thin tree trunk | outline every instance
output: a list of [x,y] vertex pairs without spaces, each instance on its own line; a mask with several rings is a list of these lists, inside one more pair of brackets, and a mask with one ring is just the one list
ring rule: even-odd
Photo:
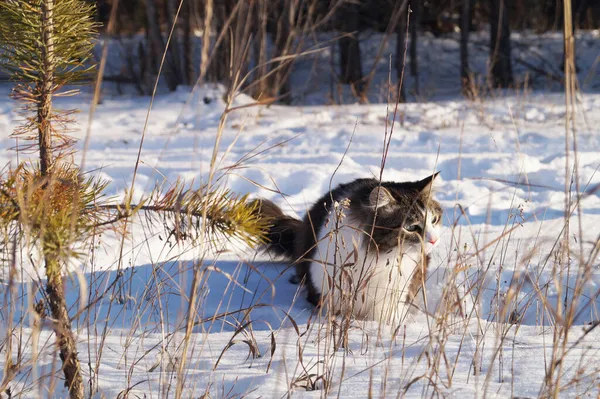
[[362,77],[363,79],[362,68],[361,55],[359,43],[357,36],[359,28],[359,4],[348,3],[341,6],[340,15],[341,29],[344,36],[339,40],[340,56],[341,78],[342,83],[351,84],[359,95],[362,94]]
[[590,0],[576,0],[575,3],[576,7],[573,16],[573,26],[574,32],[578,27],[583,28],[582,24],[583,24],[587,11],[590,5]]
[[[233,45],[230,49],[231,54],[232,80],[232,85],[238,85],[240,81],[248,72],[249,56],[249,52],[251,48],[251,38],[255,25],[254,10],[255,2],[249,2],[243,1],[237,5],[238,10],[235,16],[234,24]],[[232,4],[226,15],[230,16],[234,15],[232,11],[236,6]],[[228,89],[233,89],[233,86]]]
[[255,20],[257,24],[256,32],[256,36],[254,40],[254,58],[256,65],[255,79],[256,83],[255,89],[253,91],[253,98],[260,99],[268,95],[268,80],[266,76],[268,72],[269,68],[267,64],[268,57],[267,50],[267,42],[268,36],[267,32],[268,16],[268,0],[258,0],[255,10],[256,15]]
[[507,0],[490,0],[491,51],[490,62],[490,82],[493,87],[501,87],[505,88],[513,85],[513,78],[511,62],[511,54],[510,31],[508,13]]
[[111,8],[111,5],[106,1],[108,0],[99,0],[97,1],[96,12],[97,16],[96,20],[99,22],[105,23],[110,20],[109,19],[110,12]]
[[575,2],[574,8],[572,2],[563,4],[563,19],[564,21],[563,26],[564,58],[562,67],[565,73],[565,83],[567,91],[572,89],[569,86],[570,82],[576,82],[576,68],[575,45],[575,24],[576,18],[573,12],[574,10],[578,10],[578,2]]
[[[210,63],[207,68],[207,79],[212,82],[220,82],[229,87],[231,80],[230,71],[231,73],[231,46],[232,40],[230,32],[226,32],[221,42],[214,50],[214,55]],[[211,28],[217,38],[226,24],[227,18],[233,17],[229,11],[228,4],[229,0],[222,0],[215,2],[207,0],[207,8],[210,4],[214,10],[212,15]]]
[[42,176],[48,175],[52,162],[52,134],[51,123],[52,101],[52,88],[54,80],[54,70],[55,66],[54,53],[54,27],[53,16],[54,0],[44,0],[42,3],[42,38],[43,44],[41,47],[44,68],[37,91],[40,95],[40,99],[37,108],[38,140],[40,155],[40,165]]
[[398,98],[396,100],[403,103],[406,99],[403,85],[403,77],[405,65],[405,58],[404,56],[406,48],[407,13],[405,10],[398,15],[399,19],[396,24],[396,42],[395,61],[397,84],[398,84],[397,93]]
[[420,0],[415,1],[411,1],[411,4],[410,4],[412,12],[410,27],[410,46],[409,50],[410,56],[410,70],[415,82],[415,91],[418,95],[420,90],[419,87],[418,60],[417,41],[418,32],[418,28],[420,25],[421,8],[422,6]]
[[[563,37],[571,37],[574,42],[575,40],[575,32],[579,24],[581,24],[583,16],[586,12],[589,6],[589,0],[578,0],[573,3],[573,12],[571,16],[571,35],[568,35],[565,29],[565,24],[563,24]],[[563,58],[562,69],[564,69],[565,62],[567,61],[567,54],[568,52],[566,46],[568,41],[564,40],[563,53]],[[576,48],[574,44],[572,49],[568,50],[573,52],[573,58],[575,65],[575,71],[577,71],[576,52]]]
[[208,63],[209,59],[209,54],[211,39],[211,35],[213,31],[214,5],[213,0],[204,0],[204,16],[202,42],[201,56],[200,65],[200,75],[203,79],[209,72],[209,67]]
[[[145,0],[146,6],[147,27],[149,35],[149,48],[148,54],[152,54],[153,52],[157,55],[157,59],[159,60],[163,57],[160,57],[165,49],[165,45],[163,39],[160,29],[158,14],[155,3],[155,0]],[[177,83],[176,75],[174,74],[169,62],[168,62],[163,66],[165,79],[168,87],[170,91],[174,91],[176,89]],[[158,65],[156,65],[157,72],[159,68]],[[155,79],[159,77],[154,76]],[[153,85],[148,86],[152,87]]]
[[191,1],[186,1],[183,5],[182,13],[183,27],[183,65],[185,82],[190,86],[194,84],[194,70],[193,57],[194,49],[192,37],[192,29],[193,5]]
[[[81,373],[80,363],[78,358],[75,339],[71,329],[71,324],[67,308],[63,286],[60,263],[49,251],[44,251],[45,270],[47,279],[46,291],[48,295],[49,305],[54,322],[54,330],[58,342],[60,358],[62,362],[66,386],[72,399],[84,399],[84,388]],[[43,0],[42,5],[42,48],[43,68],[41,85],[38,89],[39,97],[37,121],[38,126],[41,174],[48,177],[52,168],[52,130],[51,126],[52,98],[55,65],[54,52],[54,22],[53,18],[54,0]],[[42,242],[42,246],[49,246],[49,242]]]
[[471,70],[469,66],[469,61],[468,46],[470,31],[472,23],[472,17],[473,7],[476,0],[463,0],[461,13],[460,38],[460,63],[461,83],[463,94],[470,96],[470,88],[472,87],[471,74]]
[[[140,41],[137,49],[140,62],[140,86],[142,90],[142,94],[148,95],[151,94],[153,78],[156,76],[155,60],[156,60],[150,38],[148,29],[146,29],[145,38],[145,43]],[[133,70],[135,69],[129,68]]]
[[[275,43],[275,51],[273,58],[289,55],[292,44],[293,34],[291,27],[297,11],[291,1],[286,1],[277,12],[277,25]],[[273,70],[277,69],[271,78],[270,88],[272,97],[276,97],[289,94],[289,76],[291,72],[292,62],[290,59],[285,61],[273,63],[272,68]],[[292,99],[287,95],[285,98],[288,102]]]
[[63,370],[65,377],[65,385],[69,391],[70,399],[84,399],[84,387],[80,370],[81,369],[77,351],[75,338],[72,332],[70,319],[68,313],[63,286],[63,281],[60,263],[50,255],[45,255],[45,262],[47,284],[46,291],[51,312],[54,319],[54,328],[60,350],[60,358],[63,363]]
[[[182,64],[181,49],[181,44],[176,29],[171,38],[169,46],[167,59],[169,63],[169,69],[173,75],[173,79],[180,85],[185,79],[185,75],[184,68]],[[169,33],[175,24],[178,22],[176,18],[180,0],[166,0],[166,11]],[[184,3],[181,8],[186,7]]]

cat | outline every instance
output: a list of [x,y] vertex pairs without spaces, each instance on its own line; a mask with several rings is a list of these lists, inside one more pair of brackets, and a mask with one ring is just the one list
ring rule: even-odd
[[373,178],[362,178],[340,185],[319,199],[309,210],[303,220],[285,215],[277,205],[267,200],[258,200],[257,209],[261,216],[269,219],[270,227],[266,234],[265,250],[273,255],[282,256],[296,265],[296,275],[290,280],[296,283],[303,282],[307,290],[307,300],[315,306],[326,306],[336,313],[349,312],[358,319],[375,320],[391,323],[401,322],[411,311],[411,306],[424,282],[429,260],[428,252],[438,239],[442,216],[442,209],[439,203],[432,198],[432,185],[439,172],[422,180],[413,182],[380,182]]

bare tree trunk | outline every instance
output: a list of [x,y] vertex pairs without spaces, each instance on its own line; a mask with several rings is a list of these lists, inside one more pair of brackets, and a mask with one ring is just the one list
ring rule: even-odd
[[359,28],[359,4],[351,3],[346,3],[340,7],[339,14],[342,34],[345,35],[339,40],[340,56],[341,78],[342,83],[351,84],[358,95],[362,94],[362,77],[363,79],[362,68],[361,55],[359,43],[357,36]]
[[505,88],[513,85],[513,78],[511,62],[511,54],[510,31],[508,13],[507,0],[490,0],[491,51],[490,62],[490,80],[492,87],[501,87]]
[[[220,82],[229,87],[231,80],[230,72],[231,68],[231,46],[232,42],[230,33],[226,31],[220,44],[215,44],[214,55],[207,69],[206,75],[208,80],[212,82]],[[211,25],[211,29],[218,37],[225,25],[227,18],[232,18],[229,5],[230,0],[222,0],[215,2],[208,0],[207,7],[211,4],[213,11]],[[211,40],[207,38],[206,40]]]
[[156,67],[156,57],[151,44],[149,32],[147,28],[145,35],[145,43],[140,41],[137,49],[141,67],[140,68],[140,86],[142,89],[143,94],[150,95],[152,88],[152,84],[157,72]]
[[[185,72],[182,64],[181,49],[181,44],[175,29],[171,38],[169,46],[167,60],[169,64],[169,69],[173,76],[173,80],[177,81],[177,84],[181,84],[185,79]],[[180,0],[167,0],[165,5],[166,7],[166,13],[168,25],[168,33],[178,22],[176,18]],[[182,8],[187,6],[185,2],[182,6]]]
[[182,12],[183,28],[183,65],[185,81],[190,86],[194,84],[194,70],[193,57],[194,49],[192,37],[192,31],[193,5],[192,1],[184,1]]
[[547,29],[555,30],[562,26],[561,18],[562,16],[562,8],[561,1],[557,0],[546,0],[546,9],[547,25]]
[[[228,93],[239,88],[248,69],[248,54],[251,48],[250,40],[253,27],[254,14],[253,9],[255,2],[228,0],[223,0],[216,2],[207,0],[205,15],[212,11],[212,21],[205,21],[210,24],[210,29],[215,33],[216,39],[214,45],[211,59],[207,61],[201,61],[203,65],[207,62],[206,76],[209,81],[223,83],[228,89]],[[212,5],[213,10],[208,9]],[[203,57],[204,50],[209,51],[203,47]]]
[[[292,44],[293,36],[292,28],[297,10],[292,1],[285,1],[277,11],[277,24],[275,42],[275,51],[273,58],[289,55]],[[272,63],[272,69],[277,71],[271,77],[270,89],[272,98],[282,95],[288,95],[290,90],[289,83],[289,78],[291,71],[292,61],[290,60],[279,62]],[[289,102],[291,98],[287,96],[284,98]]]
[[418,28],[420,25],[421,8],[422,6],[420,0],[416,1],[411,1],[410,7],[411,5],[412,14],[410,26],[410,70],[415,82],[415,90],[416,94],[419,94],[419,85],[418,62],[417,40],[418,32]]
[[406,38],[407,22],[407,12],[408,8],[402,12],[398,14],[399,19],[396,24],[396,44],[395,59],[396,75],[398,87],[397,93],[398,97],[396,100],[403,103],[406,99],[403,84],[403,77],[405,65]]
[[[76,342],[71,329],[71,324],[67,308],[63,286],[60,263],[51,255],[51,251],[44,251],[44,258],[47,281],[46,291],[52,316],[55,320],[54,329],[58,342],[60,357],[63,364],[63,370],[65,377],[65,386],[69,389],[70,399],[84,399],[84,389],[76,347]],[[43,0],[42,5],[42,50],[43,66],[41,87],[38,87],[39,98],[37,119],[38,127],[41,172],[43,176],[47,176],[51,173],[52,165],[52,96],[54,81],[55,60],[54,55],[54,18],[53,14],[54,0]],[[51,242],[43,241],[42,246],[51,246]]]
[[268,16],[268,0],[259,0],[255,11],[256,15],[255,20],[257,24],[256,30],[256,36],[254,40],[254,59],[256,64],[255,81],[255,88],[253,91],[253,98],[260,99],[268,95],[268,87],[267,74],[269,70],[269,66],[267,64],[268,57],[267,50],[267,44],[268,36],[267,32]]
[[104,22],[109,20],[109,18],[111,6],[107,1],[108,0],[98,0],[97,2],[96,9],[97,19],[95,19],[99,22]]
[[[236,6],[232,4],[227,15],[234,18],[233,31],[233,42],[230,48],[231,55],[232,81],[232,85],[238,85],[243,77],[247,75],[248,71],[249,57],[249,53],[251,46],[251,38],[253,30],[255,27],[254,9],[255,2],[250,2],[242,1]],[[234,16],[233,10],[237,7],[238,9]],[[233,87],[229,87],[231,90]]]
[[211,39],[211,35],[214,31],[213,23],[214,13],[214,5],[213,0],[204,0],[204,16],[203,27],[202,44],[200,66],[200,73],[201,79],[208,75],[209,67],[209,54]]
[[573,18],[574,22],[573,25],[574,31],[578,27],[582,28],[581,24],[582,25],[584,21],[585,15],[590,5],[590,0],[575,0],[575,13],[573,14]]
[[[163,57],[160,57],[165,49],[165,45],[163,39],[160,29],[160,25],[158,17],[158,13],[156,7],[155,0],[145,0],[146,6],[147,27],[149,40],[149,49],[146,53],[150,56],[154,52],[159,60]],[[163,66],[165,79],[168,87],[170,91],[174,91],[177,86],[177,79],[175,74],[170,66],[168,62]],[[158,71],[158,64],[156,68]],[[154,78],[158,78],[156,75]],[[153,85],[148,86],[152,87]]]
[[472,22],[472,16],[474,5],[476,0],[463,0],[461,13],[460,36],[460,62],[461,84],[464,95],[471,96],[469,91],[472,86],[472,80],[471,70],[469,66],[469,61],[468,46],[469,38]]
[[[571,37],[575,42],[575,32],[579,24],[581,24],[583,18],[589,6],[589,0],[577,0],[573,2],[573,9],[574,13],[572,13],[571,18],[572,21],[571,26],[571,35],[568,35],[565,29],[565,24],[563,24],[563,37]],[[568,52],[566,46],[568,41],[564,40],[563,53],[563,58],[562,69],[564,70],[565,63],[567,60],[567,54]],[[572,49],[568,50],[573,52],[573,58],[575,65],[575,71],[577,71],[576,52],[576,48],[574,44]]]

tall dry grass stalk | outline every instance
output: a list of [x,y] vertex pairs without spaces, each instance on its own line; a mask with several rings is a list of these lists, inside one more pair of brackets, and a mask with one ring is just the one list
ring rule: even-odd
[[[586,265],[581,244],[578,252],[575,288],[569,304],[569,284],[571,272],[571,258],[572,254],[570,242],[572,209],[574,205],[578,212],[579,227],[577,236],[582,237],[580,196],[581,194],[579,182],[575,120],[576,81],[575,58],[575,40],[573,33],[572,4],[571,0],[564,0],[563,5],[563,14],[565,95],[565,216],[560,261],[558,265],[558,273],[560,284],[557,288],[559,293],[559,300],[556,311],[557,315],[557,324],[554,331],[552,354],[546,376],[547,393],[557,399],[561,391],[561,378],[563,367],[563,360],[569,340],[569,335],[585,281],[584,277],[589,277],[589,269],[592,265]],[[567,274],[567,285],[562,287],[563,275],[565,269]],[[575,184],[575,198],[573,198],[573,180]],[[564,299],[560,294],[564,288]],[[570,155],[573,150],[573,164]]]

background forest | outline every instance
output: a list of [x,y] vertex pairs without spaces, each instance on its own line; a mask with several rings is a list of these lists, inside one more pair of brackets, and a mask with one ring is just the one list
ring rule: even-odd
[[[139,94],[150,94],[166,42],[170,43],[163,68],[164,86],[172,91],[180,84],[192,85],[197,81],[222,83],[231,88],[237,85],[256,100],[307,103],[305,93],[324,84],[330,89],[326,101],[336,103],[350,101],[383,102],[388,99],[383,86],[396,85],[402,76],[404,59],[407,64],[405,84],[398,94],[402,98],[430,98],[432,90],[426,85],[443,70],[447,77],[444,82],[436,82],[437,93],[454,94],[461,92],[470,97],[491,89],[532,85],[560,88],[563,82],[562,62],[539,46],[539,34],[557,33],[554,53],[560,52],[560,37],[563,27],[563,4],[560,0],[412,1],[377,0],[361,1],[333,0],[194,0],[181,2],[177,0],[100,0],[95,2],[103,39],[111,39],[112,46],[105,81],[132,85]],[[574,30],[594,30],[600,26],[600,3],[596,0],[575,0],[573,4],[572,25]],[[452,55],[441,60],[429,56],[440,49],[427,46],[433,37],[457,43]],[[582,59],[579,67],[587,73],[595,60]],[[307,64],[311,72],[294,79],[294,72]],[[111,13],[115,15],[114,23],[109,24]],[[419,40],[426,42],[421,48]]]

